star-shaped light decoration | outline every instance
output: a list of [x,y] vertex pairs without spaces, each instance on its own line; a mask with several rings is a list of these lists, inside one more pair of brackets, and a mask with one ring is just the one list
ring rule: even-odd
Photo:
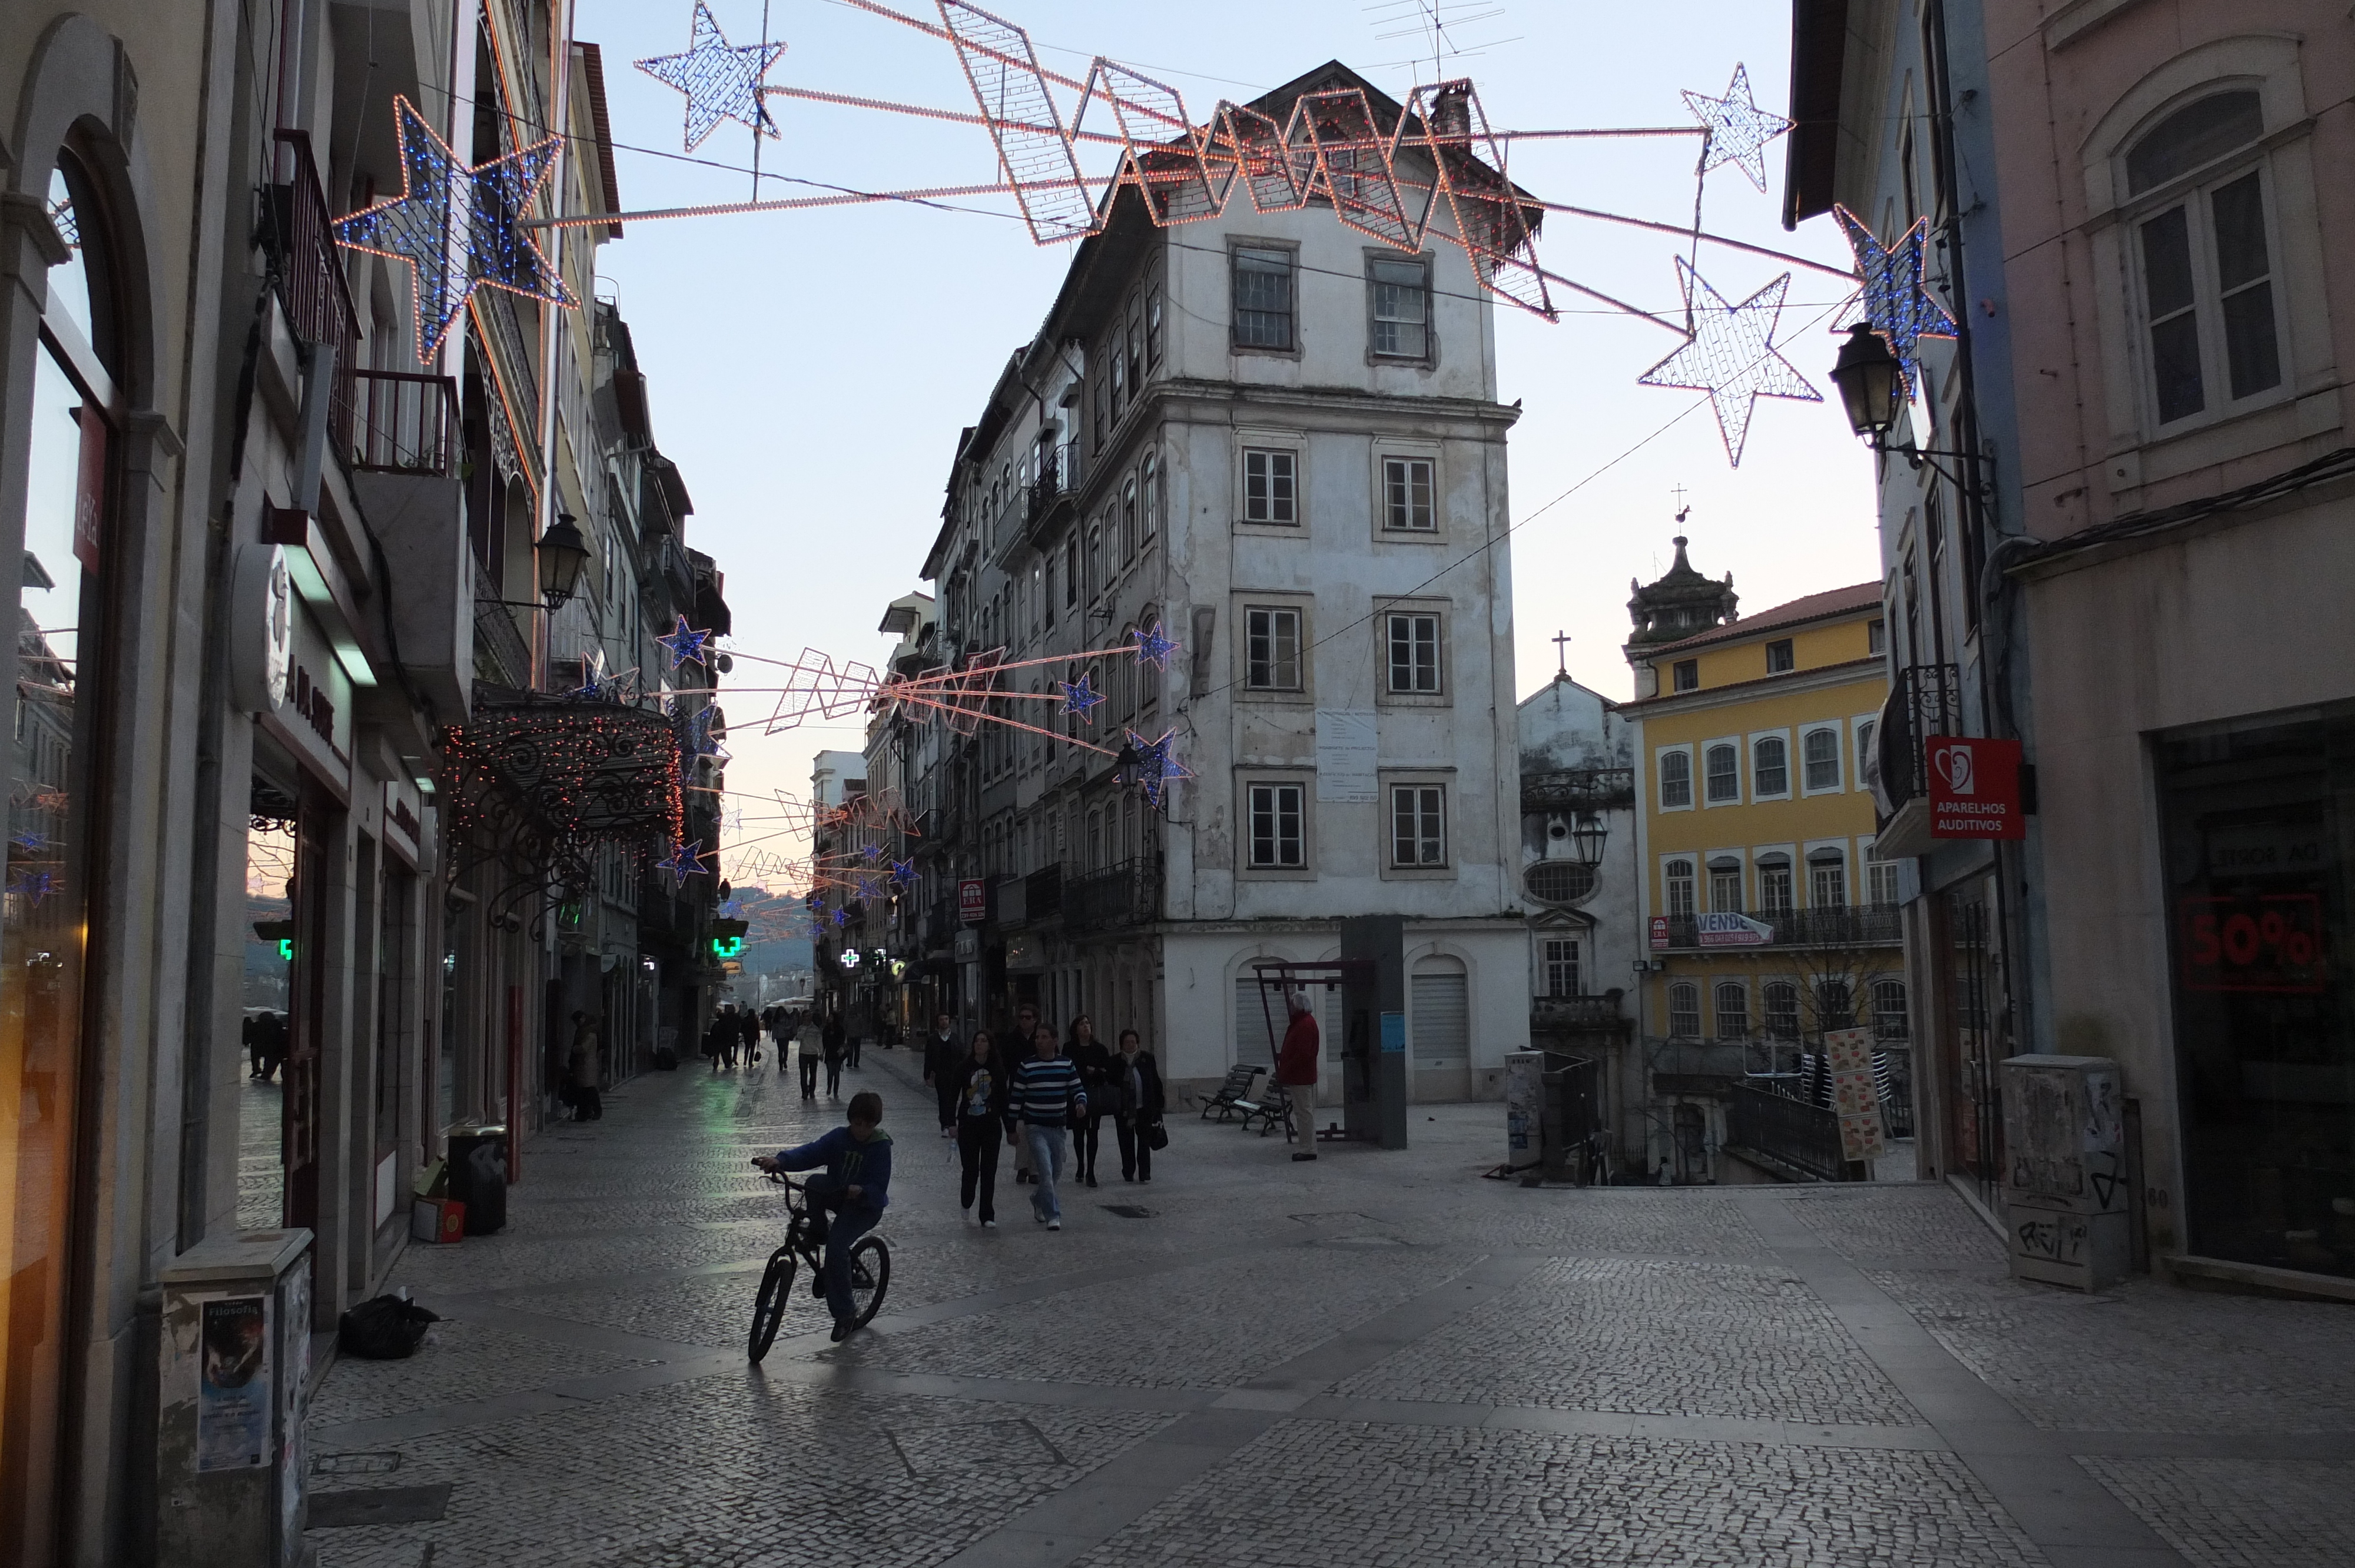
[[1712,98],[1687,90],[1681,94],[1690,111],[1708,130],[1699,173],[1704,176],[1719,164],[1735,164],[1762,193],[1768,188],[1764,150],[1765,144],[1790,129],[1793,122],[1756,106],[1744,65],[1738,64],[1724,98]]
[[673,671],[690,661],[700,662],[714,633],[707,630],[691,628],[684,616],[680,615],[672,632],[657,638],[656,641],[668,652]]
[[1090,673],[1083,672],[1077,683],[1060,682],[1056,683],[1063,696],[1062,715],[1077,715],[1092,724],[1092,708],[1107,700],[1106,695],[1092,690]]
[[430,365],[474,289],[485,285],[570,309],[577,304],[552,261],[521,225],[551,167],[559,138],[552,136],[480,165],[464,164],[405,97],[396,97],[394,108],[404,186],[402,194],[335,221],[338,240],[346,248],[406,261],[415,273],[417,351],[420,363]]
[[8,879],[6,890],[9,894],[27,895],[37,908],[49,895],[59,891],[62,883],[53,874],[47,872],[21,872]]
[[1137,782],[1148,803],[1157,808],[1161,804],[1165,789],[1168,783],[1195,777],[1174,755],[1174,730],[1166,730],[1158,739],[1148,741],[1133,730],[1126,732],[1127,744],[1137,755],[1136,775]]
[[718,737],[724,728],[717,707],[706,706],[696,711],[688,724],[688,747],[691,755],[709,758],[718,762],[731,759]]
[[763,103],[764,77],[787,47],[782,42],[742,47],[730,46],[703,0],[698,0],[692,20],[688,52],[636,60],[637,69],[681,91],[686,97],[685,149],[692,153],[724,120],[733,119],[774,140],[779,133]]
[[677,845],[670,855],[657,863],[657,869],[669,872],[673,875],[675,886],[682,885],[688,876],[703,874],[704,868],[701,863],[703,857],[699,841]]
[[1763,396],[1819,402],[1822,397],[1772,345],[1773,332],[1791,277],[1787,272],[1737,305],[1730,305],[1679,258],[1677,266],[1693,321],[1694,334],[1685,344],[1638,377],[1641,384],[1708,391],[1731,463],[1739,466],[1755,397]]
[[1139,630],[1130,632],[1135,643],[1134,651],[1139,663],[1151,662],[1159,668],[1166,670],[1169,657],[1180,645],[1164,637],[1161,622],[1156,621],[1150,630]]
[[913,885],[915,879],[915,871],[911,860],[896,860],[892,863],[891,880],[902,885]]
[[835,924],[838,927],[846,926],[850,918],[847,908],[838,907],[834,912]]
[[22,851],[28,856],[36,854],[48,846],[48,837],[36,830],[27,829],[12,835],[7,841],[9,844]]
[[1927,218],[1918,218],[1894,246],[1883,247],[1869,227],[1845,207],[1834,206],[1834,216],[1853,249],[1868,322],[1887,343],[1900,365],[1909,402],[1915,392],[1919,339],[1925,337],[1953,338],[1958,330],[1953,317],[1924,288]]

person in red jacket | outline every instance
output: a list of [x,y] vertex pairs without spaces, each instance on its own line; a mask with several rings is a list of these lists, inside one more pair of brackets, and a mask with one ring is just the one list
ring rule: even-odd
[[1316,1091],[1322,1054],[1319,1028],[1306,996],[1299,991],[1288,991],[1285,999],[1291,1019],[1278,1054],[1276,1077],[1291,1102],[1294,1124],[1303,1146],[1291,1156],[1295,1161],[1316,1160],[1315,1144]]

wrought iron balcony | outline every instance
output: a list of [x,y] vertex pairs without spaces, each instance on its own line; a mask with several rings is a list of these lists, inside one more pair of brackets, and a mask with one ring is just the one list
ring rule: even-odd
[[1628,1022],[1622,1012],[1623,991],[1614,989],[1601,995],[1563,997],[1538,996],[1530,1000],[1530,1022],[1533,1030],[1560,1032],[1572,1031],[1610,1031],[1624,1027]]
[[1163,870],[1157,856],[1139,856],[1101,872],[1064,880],[1061,889],[1061,908],[1066,926],[1073,929],[1099,929],[1147,924],[1160,917]]
[[357,471],[446,479],[453,471],[458,401],[456,384],[451,377],[403,372],[355,370],[350,385],[352,402],[345,413],[351,434],[351,466]]
[[[1749,944],[1708,944],[1709,950],[1743,946],[1778,948],[1893,947],[1902,944],[1902,906],[1878,904],[1858,906],[1817,907],[1774,912],[1746,912],[1749,918],[1770,928],[1766,942]],[[1668,950],[1700,949],[1698,916],[1668,916]]]
[[351,381],[357,354],[358,321],[334,239],[331,213],[320,185],[309,136],[300,130],[282,129],[275,132],[280,173],[287,177],[272,187],[272,248],[280,270],[281,296],[291,329],[305,344],[331,349],[336,355],[336,384],[330,404],[330,437],[339,449],[347,449],[350,438]]
[[474,611],[474,645],[477,678],[518,690],[530,686],[532,664],[531,652],[515,621],[514,613],[496,599],[483,597],[478,591]]
[[1521,810],[1524,815],[1562,811],[1595,811],[1631,807],[1635,801],[1632,768],[1603,768],[1599,769],[1561,769],[1540,773],[1525,773],[1521,779]]
[[1933,736],[1960,736],[1966,733],[1960,700],[1961,685],[1957,666],[1950,664],[1909,665],[1902,669],[1884,710],[1881,726],[1876,742],[1882,790],[1893,812],[1912,800],[1927,796],[1929,787],[1926,740]]

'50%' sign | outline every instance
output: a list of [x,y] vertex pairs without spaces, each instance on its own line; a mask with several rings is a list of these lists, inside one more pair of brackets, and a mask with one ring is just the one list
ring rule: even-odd
[[2185,988],[2192,991],[2218,992],[2316,993],[2325,990],[2325,960],[2320,898],[2314,894],[2185,898],[2179,906],[2179,940]]

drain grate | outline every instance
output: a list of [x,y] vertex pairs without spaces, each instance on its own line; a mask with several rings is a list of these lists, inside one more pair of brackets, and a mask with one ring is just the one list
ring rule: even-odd
[[314,1492],[308,1498],[308,1528],[320,1529],[440,1521],[444,1517],[453,1488],[450,1482],[414,1487]]
[[1154,1217],[1154,1211],[1143,1205],[1124,1203],[1102,1205],[1106,1211],[1123,1218],[1141,1220]]

